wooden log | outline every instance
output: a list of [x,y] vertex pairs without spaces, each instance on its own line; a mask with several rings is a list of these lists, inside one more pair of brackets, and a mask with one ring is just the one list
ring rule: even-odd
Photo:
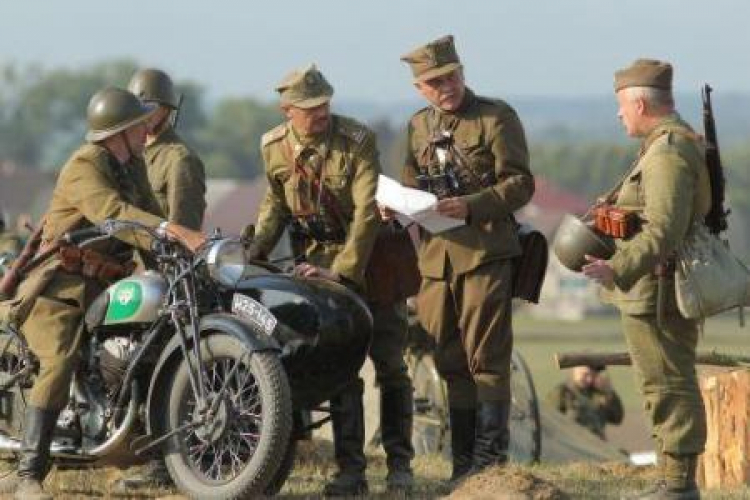
[[[558,369],[563,369],[578,366],[602,366],[613,365],[626,366],[632,363],[629,353],[625,352],[620,352],[616,353],[558,353],[554,356]],[[750,367],[750,356],[732,355],[712,351],[697,353],[697,364],[731,367]]]
[[750,484],[750,368],[702,374],[700,378],[700,386],[706,408],[707,422],[707,438],[706,449],[699,462],[697,479],[703,489],[733,487]]

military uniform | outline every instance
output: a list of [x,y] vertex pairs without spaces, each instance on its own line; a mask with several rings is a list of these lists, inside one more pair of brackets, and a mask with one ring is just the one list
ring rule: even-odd
[[205,198],[206,186],[204,165],[198,156],[190,150],[179,136],[171,127],[158,135],[155,141],[147,146],[145,153],[149,181],[162,211],[168,219],[191,229],[200,231],[206,206]]
[[[19,328],[39,362],[39,368],[31,391],[24,421],[17,474],[4,476],[0,482],[0,493],[14,492],[17,499],[33,498],[43,500],[53,498],[43,490],[42,483],[49,470],[49,450],[58,415],[68,400],[71,379],[77,363],[84,331],[83,318],[87,307],[102,290],[113,273],[98,273],[104,266],[94,265],[84,259],[73,266],[68,258],[65,263],[55,254],[24,278],[13,298],[0,305]],[[90,101],[87,114],[89,129],[85,137],[94,144],[83,145],[71,157],[61,171],[44,221],[41,252],[66,232],[101,223],[106,219],[134,220],[150,226],[159,226],[163,221],[147,179],[142,161],[133,158],[132,140],[138,140],[138,134],[122,138],[132,160],[122,166],[110,151],[98,143],[141,124],[149,118],[152,109],[141,104],[133,94],[117,88],[107,88],[95,94]],[[117,235],[122,241],[106,241],[90,247],[112,269],[122,274],[127,272],[126,262],[130,260],[133,245],[147,249],[151,238],[133,232]]]
[[580,425],[588,429],[602,439],[605,439],[605,424],[620,424],[623,418],[623,408],[620,398],[614,390],[601,390],[594,387],[580,387],[573,383],[561,383],[551,391],[547,398],[548,403],[562,413],[567,415]]
[[[418,298],[419,321],[436,339],[435,361],[438,370],[447,381],[452,423],[454,454],[454,478],[466,472],[473,464],[483,467],[489,461],[504,461],[508,443],[507,414],[510,403],[510,362],[513,345],[511,314],[512,259],[521,253],[513,212],[525,205],[531,198],[534,188],[523,127],[515,111],[504,101],[477,96],[466,87],[463,102],[455,112],[445,112],[433,105],[420,110],[409,120],[407,141],[408,149],[402,181],[409,186],[420,187],[419,177],[439,174],[443,163],[433,144],[442,138],[449,138],[456,154],[465,158],[464,172],[454,172],[457,177],[470,177],[478,181],[460,187],[469,212],[465,225],[436,235],[421,230],[421,243],[418,254],[423,281]],[[444,37],[414,51],[401,58],[410,64],[417,80],[424,80],[456,71],[460,68],[452,37]],[[494,421],[494,430],[476,428],[476,450],[474,422],[483,419],[477,415],[478,405],[483,407],[486,416]],[[459,439],[459,433],[465,433],[465,439]]]
[[[702,222],[710,207],[711,195],[703,147],[699,138],[677,113],[673,112],[664,116],[644,138],[639,156],[614,197],[615,207],[634,211],[640,215],[642,229],[630,238],[616,240],[616,251],[609,261],[614,277],[614,289],[603,291],[603,299],[621,310],[623,327],[640,387],[645,399],[645,409],[652,425],[659,461],[667,480],[693,489],[697,455],[703,452],[706,438],[706,417],[695,368],[699,322],[682,318],[676,306],[673,277],[669,276],[660,284],[655,272],[656,266],[672,255],[694,222]],[[671,90],[672,66],[657,61],[639,60],[632,66],[617,73],[615,81],[617,91],[634,86],[647,86]],[[663,317],[661,322],[657,321],[657,307],[662,307]]]
[[[333,114],[326,132],[308,138],[298,133],[288,121],[263,135],[261,147],[269,187],[260,209],[253,245],[258,255],[268,255],[278,241],[284,229],[289,225],[295,254],[305,262],[337,272],[346,283],[367,295],[365,284],[365,272],[381,222],[375,202],[375,193],[380,166],[374,133],[353,119]],[[411,482],[410,462],[413,456],[411,441],[412,389],[403,357],[407,331],[406,306],[403,300],[393,304],[369,303],[374,322],[373,340],[369,352],[381,390],[381,424],[383,444],[387,457],[389,487],[408,487]],[[363,381],[358,381],[331,401],[335,451],[339,472],[335,480],[327,485],[325,493],[333,495],[361,493],[366,490],[364,444],[364,420],[362,404]],[[310,108],[322,105],[330,99],[333,90],[316,68],[312,66],[304,70],[294,72],[276,89],[280,92],[282,105]]]
[[[61,170],[45,220],[43,241],[51,242],[67,231],[101,223],[109,218],[138,221],[150,226],[157,226],[163,221],[146,179],[144,165],[139,161],[123,167],[102,146],[87,144],[78,149]],[[40,362],[40,371],[30,395],[31,404],[39,408],[59,410],[66,404],[70,379],[77,360],[82,331],[82,318],[88,305],[98,294],[105,284],[93,279],[57,270],[34,303],[21,327],[21,331]],[[123,242],[108,242],[100,251],[109,255],[120,255],[122,259],[128,259],[127,249],[133,244],[147,249],[150,242],[147,238],[123,233]],[[35,286],[34,280],[45,273],[49,266],[57,266],[57,256],[34,272],[21,284],[18,296],[26,290]]]

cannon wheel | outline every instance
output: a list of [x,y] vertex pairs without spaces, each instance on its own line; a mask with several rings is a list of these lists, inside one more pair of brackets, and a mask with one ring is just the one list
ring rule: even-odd
[[[407,354],[407,360],[414,387],[414,421],[412,441],[417,454],[438,453],[450,454],[450,433],[447,388],[444,382],[437,373],[432,355],[420,352]],[[511,379],[512,405],[509,421],[511,438],[509,453],[511,460],[522,463],[533,463],[539,460],[541,453],[541,426],[538,401],[532,377],[527,365],[519,352],[514,349],[511,361]]]

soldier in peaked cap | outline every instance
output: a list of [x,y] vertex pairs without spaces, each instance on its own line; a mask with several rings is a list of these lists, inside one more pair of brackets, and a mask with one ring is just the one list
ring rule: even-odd
[[701,138],[676,113],[672,92],[672,67],[669,63],[647,59],[641,59],[615,73],[614,87],[619,107],[618,115],[628,135],[642,140],[640,152],[632,168],[606,199],[616,207],[633,211],[641,218],[640,231],[616,241],[616,253],[607,261],[590,258],[582,272],[602,285],[603,299],[620,308],[623,327],[655,439],[660,477],[652,489],[622,498],[654,499],[700,499],[695,479],[698,454],[703,453],[706,437],[706,419],[695,368],[699,326],[697,321],[682,318],[676,306],[673,277],[667,270],[673,268],[672,255],[686,236],[692,224],[703,221],[710,208],[710,186]]
[[148,171],[149,181],[159,204],[167,219],[195,230],[200,230],[206,206],[205,196],[206,186],[204,165],[196,153],[189,148],[175,130],[173,124],[181,104],[171,79],[164,71],[153,68],[141,69],[134,74],[129,84],[129,90],[144,102],[156,105],[157,109],[149,121],[145,155]]
[[436,340],[435,360],[439,371],[447,382],[450,410],[454,481],[488,466],[506,462],[509,442],[508,418],[511,401],[510,386],[510,364],[513,342],[511,315],[512,259],[521,253],[513,212],[524,206],[531,198],[534,188],[523,127],[515,110],[504,101],[477,96],[465,85],[463,68],[450,35],[413,50],[401,58],[412,68],[414,86],[430,105],[414,113],[408,124],[408,148],[403,174],[404,184],[433,192],[438,198],[438,211],[444,215],[464,220],[466,224],[438,235],[421,231],[419,266],[423,278],[418,297],[419,321]]
[[[108,266],[66,265],[56,253],[26,276],[15,295],[2,309],[10,311],[9,320],[17,324],[30,349],[39,359],[39,371],[30,392],[25,418],[17,473],[6,475],[0,482],[0,494],[14,491],[17,499],[52,499],[42,488],[42,483],[49,470],[49,451],[58,416],[68,400],[69,388],[84,337],[83,316],[89,305],[109,283],[129,273],[133,247],[150,249],[150,238],[128,233],[89,248]],[[90,227],[111,218],[136,221],[168,231],[194,250],[205,241],[204,235],[164,219],[147,181],[142,156],[146,135],[145,121],[152,115],[153,108],[142,104],[131,92],[112,87],[96,92],[89,102],[87,143],[75,151],[61,170],[44,221],[41,252],[68,231]]]
[[[333,89],[315,65],[288,74],[277,88],[281,107],[288,120],[265,134],[262,139],[262,151],[269,187],[260,210],[253,246],[256,256],[264,257],[272,250],[288,224],[296,253],[303,258],[294,271],[299,275],[336,280],[363,291],[373,314],[374,324],[373,340],[369,355],[373,362],[381,392],[381,427],[388,468],[387,484],[390,490],[403,490],[411,488],[413,481],[411,468],[412,388],[403,357],[407,333],[406,300],[385,304],[373,303],[364,289],[365,272],[381,222],[378,215],[374,197],[380,167],[374,132],[356,121],[330,112],[330,105]],[[359,379],[331,401],[335,456],[339,471],[334,479],[326,485],[325,494],[331,496],[360,494],[366,491],[364,444],[363,382]]]

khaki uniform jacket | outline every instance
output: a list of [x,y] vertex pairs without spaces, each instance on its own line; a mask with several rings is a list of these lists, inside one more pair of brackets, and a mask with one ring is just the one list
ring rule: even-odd
[[[111,154],[104,148],[95,144],[86,144],[79,148],[71,157],[60,172],[45,219],[43,241],[48,242],[56,239],[68,231],[100,224],[107,219],[114,219],[136,221],[152,227],[158,226],[164,219],[148,182],[144,164],[141,160],[134,161],[124,167],[119,165]],[[144,234],[133,232],[121,232],[116,238],[143,249],[149,249],[151,238]]]
[[[307,260],[316,265],[330,269],[361,286],[364,281],[364,273],[380,224],[375,202],[375,194],[380,167],[375,135],[367,127],[352,119],[337,115],[332,115],[331,127],[323,145],[319,145],[324,159],[322,171],[323,183],[335,198],[346,223],[344,244],[324,243],[309,240],[304,250]],[[294,180],[294,161],[291,157],[304,149],[288,123],[284,123],[263,135],[261,146],[266,175],[269,185],[260,209],[256,230],[255,242],[267,255],[277,243],[284,229],[293,217],[292,207],[299,206],[299,193]]]
[[190,150],[171,127],[160,134],[154,142],[147,146],[145,156],[147,166],[148,178],[162,212],[166,215],[168,220],[197,231],[201,230],[206,204],[205,198],[206,184],[204,165],[198,156]]
[[[662,260],[672,255],[684,238],[693,221],[703,219],[709,210],[711,201],[710,186],[703,148],[699,138],[685,122],[675,113],[666,117],[645,139],[634,167],[625,178],[614,203],[618,207],[637,211],[642,219],[642,230],[629,239],[616,239],[616,253],[609,261],[614,273],[615,289],[602,291],[602,299],[617,306],[625,314],[652,314],[656,312],[658,280],[654,273],[655,266]],[[666,282],[667,289],[664,306],[665,313],[677,311],[674,290],[674,283],[671,276]]]
[[467,88],[464,103],[457,112],[448,114],[429,106],[419,111],[411,118],[408,127],[408,150],[403,176],[403,183],[416,188],[417,183],[415,178],[426,163],[435,159],[425,158],[429,138],[441,129],[452,128],[455,144],[462,149],[477,174],[494,170],[496,181],[494,185],[465,196],[469,209],[468,224],[434,236],[421,230],[422,240],[419,253],[419,266],[423,277],[439,279],[445,277],[447,261],[456,274],[465,273],[487,262],[518,256],[521,251],[512,214],[530,200],[534,191],[534,181],[529,166],[529,158],[524,131],[520,120],[513,108],[504,102],[476,96]]

